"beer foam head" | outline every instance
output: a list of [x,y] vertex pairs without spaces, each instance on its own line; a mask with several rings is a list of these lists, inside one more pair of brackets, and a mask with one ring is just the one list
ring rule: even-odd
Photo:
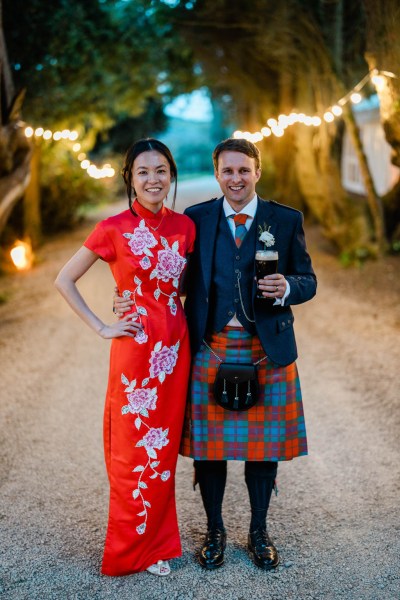
[[278,253],[277,251],[263,250],[257,250],[256,253],[256,257],[255,255],[256,260],[278,260]]

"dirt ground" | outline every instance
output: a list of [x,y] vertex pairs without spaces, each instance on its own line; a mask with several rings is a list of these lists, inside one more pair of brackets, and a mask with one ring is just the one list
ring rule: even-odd
[[[0,596],[5,599],[76,600],[111,598],[149,600],[197,600],[320,599],[394,600],[400,598],[399,440],[400,304],[399,257],[365,265],[362,270],[341,268],[314,227],[307,229],[309,247],[319,282],[317,298],[302,306],[294,307],[296,332],[300,357],[298,363],[302,384],[309,441],[309,456],[280,466],[278,474],[279,495],[272,501],[268,528],[281,554],[282,563],[274,573],[263,573],[252,564],[245,550],[249,513],[242,463],[230,463],[224,513],[228,534],[226,565],[216,572],[203,572],[193,556],[206,526],[199,493],[191,489],[191,460],[179,459],[177,478],[177,500],[183,547],[183,558],[173,561],[173,575],[158,579],[146,573],[117,579],[99,575],[107,515],[108,487],[102,456],[102,413],[107,377],[109,343],[99,338],[76,317],[51,285],[59,269],[78,247],[94,224],[90,221],[76,231],[48,242],[40,251],[38,264],[28,273],[0,278],[0,293],[7,291],[10,301],[0,306],[1,424],[0,451]],[[102,318],[110,322],[113,282],[106,265],[98,263],[79,284],[88,302]]]

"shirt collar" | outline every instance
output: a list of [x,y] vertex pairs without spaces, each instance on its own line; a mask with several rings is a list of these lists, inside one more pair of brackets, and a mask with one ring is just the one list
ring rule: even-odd
[[227,218],[231,215],[238,214],[245,214],[249,217],[254,219],[257,209],[258,197],[256,193],[253,198],[242,210],[237,213],[234,212],[232,208],[229,204],[225,197],[223,201],[223,208],[225,215]]

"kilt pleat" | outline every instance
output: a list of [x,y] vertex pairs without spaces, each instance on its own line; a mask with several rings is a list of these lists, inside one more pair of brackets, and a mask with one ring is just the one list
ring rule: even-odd
[[[284,367],[276,365],[267,359],[260,363],[258,370],[260,389],[260,396],[256,405],[247,411],[237,412],[227,410],[217,405],[212,392],[213,384],[218,367],[220,363],[207,347],[203,344],[193,360],[189,397],[180,453],[184,456],[189,456],[197,460],[228,460],[277,461],[290,460],[298,456],[307,455],[307,440],[300,384],[296,362]],[[266,355],[258,338],[239,327],[226,327],[219,333],[210,335],[206,341],[213,350],[223,361],[240,363],[257,361]]]

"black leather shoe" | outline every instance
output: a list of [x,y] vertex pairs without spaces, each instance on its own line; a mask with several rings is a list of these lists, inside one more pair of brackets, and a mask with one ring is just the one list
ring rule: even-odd
[[248,548],[254,562],[257,566],[263,569],[268,570],[275,568],[279,563],[279,555],[276,548],[265,530],[260,529],[248,534]]
[[210,570],[215,569],[222,566],[224,562],[224,552],[226,545],[226,532],[222,529],[213,528],[213,529],[208,530],[202,547],[199,552],[198,559],[201,566]]

